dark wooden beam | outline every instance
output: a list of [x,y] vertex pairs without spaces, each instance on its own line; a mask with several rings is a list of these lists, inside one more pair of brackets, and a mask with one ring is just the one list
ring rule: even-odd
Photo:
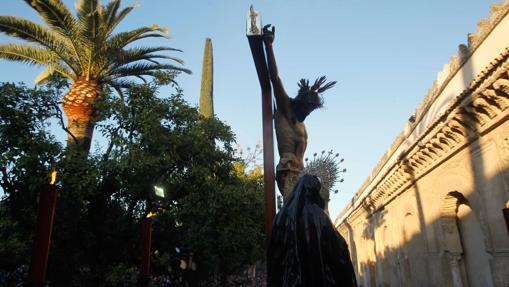
[[265,230],[268,241],[271,235],[273,220],[275,216],[275,183],[274,160],[273,122],[272,97],[272,93],[263,44],[263,36],[257,35],[255,36],[248,36],[249,43],[256,69],[261,89],[262,99],[263,142],[263,154],[264,176],[265,208]]

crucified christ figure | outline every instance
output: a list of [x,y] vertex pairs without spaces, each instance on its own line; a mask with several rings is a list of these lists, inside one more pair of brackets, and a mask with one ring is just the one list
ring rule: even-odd
[[323,101],[320,94],[336,85],[335,81],[326,83],[326,77],[323,76],[317,79],[311,87],[308,80],[302,78],[298,84],[299,88],[298,95],[294,98],[289,97],[285,90],[282,82],[279,76],[272,45],[275,37],[275,27],[270,28],[270,24],[263,27],[263,35],[267,57],[269,73],[273,88],[276,105],[274,115],[276,136],[280,160],[276,168],[276,179],[278,187],[286,201],[295,183],[304,166],[303,159],[307,144],[307,134],[304,121],[309,114],[316,109],[322,107]]

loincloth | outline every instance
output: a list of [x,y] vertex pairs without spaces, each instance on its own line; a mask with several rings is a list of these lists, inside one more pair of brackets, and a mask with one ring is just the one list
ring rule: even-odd
[[278,165],[276,167],[276,171],[279,172],[286,171],[295,172],[299,172],[303,169],[301,161],[292,153],[283,153],[280,158]]
[[303,168],[302,161],[297,158],[293,153],[283,153],[277,166],[276,167],[276,179],[279,189],[282,194],[284,199],[286,200],[291,192],[292,188]]

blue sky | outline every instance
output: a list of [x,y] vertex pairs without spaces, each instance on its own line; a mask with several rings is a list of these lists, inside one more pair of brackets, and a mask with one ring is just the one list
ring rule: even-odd
[[[322,75],[339,82],[335,88],[326,92],[324,108],[314,112],[306,120],[309,137],[307,156],[311,157],[313,153],[332,149],[346,159],[343,166],[349,170],[345,175],[345,182],[339,185],[340,194],[333,195],[329,208],[333,220],[371,172],[423,98],[442,67],[457,50],[458,44],[466,42],[467,34],[475,31],[477,22],[482,18],[488,18],[491,0],[428,0],[424,1],[406,0],[369,1],[349,0],[251,0],[189,0],[185,1],[165,0],[124,0],[122,5],[141,4],[124,21],[117,31],[152,24],[169,27],[172,40],[149,40],[146,45],[166,45],[184,50],[179,55],[194,74],[180,76],[177,80],[184,90],[186,100],[194,106],[198,103],[204,42],[206,37],[212,38],[214,54],[214,90],[215,112],[219,118],[231,126],[236,135],[237,141],[242,147],[253,147],[262,141],[260,90],[245,33],[245,17],[250,4],[262,13],[262,22],[276,25],[275,53],[281,77],[290,96],[297,94],[297,81],[301,78],[315,78]],[[20,64],[0,60],[0,81],[25,82],[31,85],[40,69]],[[0,14],[20,16],[39,22],[38,16],[21,0],[2,1]],[[0,43],[13,42],[10,38],[0,35]],[[76,0],[63,0],[71,8]]]

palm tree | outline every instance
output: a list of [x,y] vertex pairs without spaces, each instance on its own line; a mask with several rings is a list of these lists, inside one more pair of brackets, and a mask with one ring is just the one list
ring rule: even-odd
[[59,0],[23,0],[40,15],[46,25],[40,25],[25,19],[13,16],[0,16],[0,32],[24,40],[28,44],[0,44],[0,58],[44,66],[45,70],[36,78],[36,83],[45,82],[53,73],[69,78],[72,84],[67,94],[63,97],[62,106],[68,120],[68,146],[77,146],[88,154],[94,127],[92,119],[95,111],[95,104],[102,88],[108,86],[118,91],[131,85],[134,76],[145,81],[144,76],[154,76],[161,71],[180,71],[191,73],[187,69],[171,64],[158,62],[162,59],[166,59],[173,63],[183,64],[182,60],[158,52],[179,50],[168,47],[127,47],[132,43],[145,38],[161,37],[168,38],[167,29],[154,25],[114,34],[113,30],[137,5],[120,9],[120,0],[114,0],[105,5],[100,5],[98,0],[80,0],[76,3],[77,17],[73,16],[69,9]]

